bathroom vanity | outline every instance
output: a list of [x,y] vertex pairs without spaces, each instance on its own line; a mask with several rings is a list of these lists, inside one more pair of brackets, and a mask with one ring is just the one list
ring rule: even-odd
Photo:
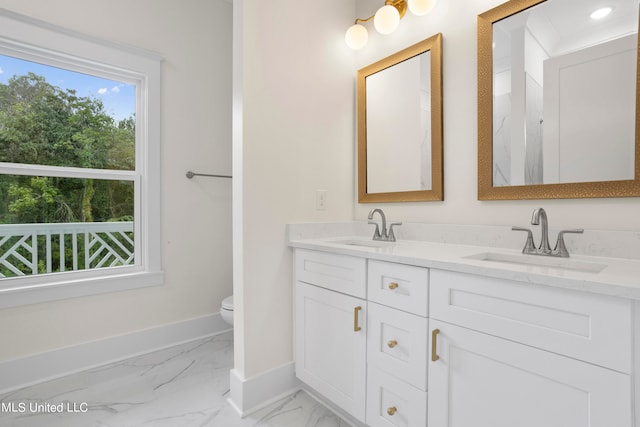
[[296,376],[313,390],[364,425],[372,426],[448,426],[507,427],[638,426],[640,353],[640,261],[577,255],[559,260],[520,254],[518,250],[425,241],[376,242],[361,236],[325,238],[291,239],[295,261],[295,348]]

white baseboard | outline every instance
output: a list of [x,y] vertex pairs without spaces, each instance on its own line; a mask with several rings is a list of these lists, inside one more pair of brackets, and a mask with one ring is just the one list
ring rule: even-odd
[[1,394],[31,385],[133,357],[195,340],[211,336],[231,330],[230,326],[223,321],[219,313],[159,326],[109,338],[45,352],[17,359],[0,362]]
[[294,361],[281,366],[247,379],[243,378],[237,370],[233,369],[230,372],[230,397],[228,400],[230,404],[238,413],[242,418],[272,403],[297,391],[301,388],[301,384],[295,375],[294,366]]

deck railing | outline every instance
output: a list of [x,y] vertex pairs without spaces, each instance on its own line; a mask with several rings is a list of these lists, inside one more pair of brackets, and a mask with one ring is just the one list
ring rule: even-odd
[[100,223],[60,223],[38,224],[18,224],[0,225],[0,277],[12,277],[57,272],[70,271],[134,264],[134,251],[133,222],[102,222]]

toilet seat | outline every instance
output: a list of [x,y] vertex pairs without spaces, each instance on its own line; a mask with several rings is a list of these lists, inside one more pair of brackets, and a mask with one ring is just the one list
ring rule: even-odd
[[224,298],[221,305],[223,310],[229,310],[233,311],[233,296],[229,296],[229,297]]
[[228,297],[224,298],[221,304],[220,311],[220,315],[225,322],[233,327],[234,308],[233,310],[233,296]]

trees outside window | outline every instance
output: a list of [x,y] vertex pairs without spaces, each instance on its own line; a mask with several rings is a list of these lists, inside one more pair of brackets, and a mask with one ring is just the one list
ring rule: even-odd
[[159,207],[160,203],[159,124],[160,58],[154,53],[113,44],[81,35],[0,9],[0,29],[12,38],[0,37],[0,308],[5,306],[161,284]]
[[[106,113],[102,99],[78,96],[73,88],[64,90],[47,82],[45,77],[30,72],[26,75],[9,77],[7,84],[0,83],[0,162],[68,167],[120,170],[135,170],[135,116],[118,120]],[[133,219],[133,188],[116,181],[97,182],[93,179],[75,180],[67,178],[4,175],[0,183],[0,224],[79,222],[96,222]],[[0,55],[0,67],[6,57]]]

